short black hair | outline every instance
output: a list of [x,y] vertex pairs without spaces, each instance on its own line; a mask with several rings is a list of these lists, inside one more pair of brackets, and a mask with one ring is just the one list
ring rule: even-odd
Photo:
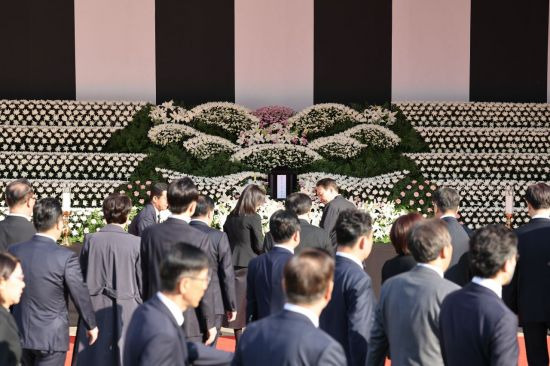
[[30,197],[34,194],[33,188],[30,182],[26,179],[18,179],[11,182],[6,186],[5,191],[5,201],[8,207],[13,207],[23,203]]
[[215,207],[215,203],[213,199],[208,196],[204,195],[199,195],[198,199],[197,200],[196,207],[193,216],[194,217],[206,216],[209,212],[213,211]]
[[291,238],[296,232],[301,230],[300,224],[297,216],[294,212],[287,210],[279,210],[272,214],[269,223],[269,227],[271,235],[275,243],[283,243],[291,239]]
[[11,275],[14,271],[17,266],[18,263],[20,263],[19,259],[7,252],[0,252],[0,278],[6,280],[8,280]]
[[47,197],[41,199],[37,201],[33,209],[33,223],[38,233],[39,232],[43,232],[48,230],[54,227],[62,216],[62,208],[61,204],[58,199]]
[[358,209],[346,209],[340,213],[335,224],[336,240],[338,245],[342,246],[353,247],[361,236],[369,234],[373,229],[373,221],[371,216],[367,213]]
[[339,188],[335,180],[331,178],[322,178],[316,183],[316,187],[321,187],[325,189],[333,188],[337,193],[339,190]]
[[478,276],[484,278],[491,278],[495,276],[505,263],[509,259],[517,254],[517,237],[514,232],[502,225],[489,225],[476,231],[473,236],[470,242],[470,267],[474,276]]
[[190,205],[198,199],[199,193],[195,185],[191,179],[187,177],[185,177],[171,182],[168,187],[167,195],[167,199],[170,211],[175,214],[180,214],[186,211]]
[[432,202],[437,206],[439,210],[444,211],[452,210],[454,211],[458,210],[460,203],[461,198],[457,191],[452,188],[448,187],[443,187],[434,192],[432,199]]
[[153,184],[150,191],[150,198],[152,201],[153,197],[158,197],[162,196],[163,192],[167,191],[168,190],[168,186],[166,183],[162,182],[157,182]]
[[550,208],[550,186],[545,183],[538,183],[529,186],[524,197],[525,201],[531,205],[535,210],[542,209],[546,209]]
[[188,243],[181,242],[173,245],[161,263],[160,270],[161,291],[172,291],[176,290],[177,284],[183,277],[196,274],[209,267],[209,261],[207,255],[200,249]]
[[409,250],[417,262],[422,263],[427,263],[436,259],[443,248],[451,244],[451,239],[446,222],[439,219],[428,219],[419,221],[413,228],[411,231],[408,246],[409,244]]
[[297,215],[303,215],[310,212],[312,205],[312,201],[310,197],[306,194],[301,192],[294,192],[287,196],[285,200],[285,208],[293,212]]
[[102,209],[103,209],[103,214],[107,224],[115,223],[120,224],[124,224],[127,222],[128,216],[132,208],[132,203],[129,197],[124,194],[117,193],[113,193],[105,198]]

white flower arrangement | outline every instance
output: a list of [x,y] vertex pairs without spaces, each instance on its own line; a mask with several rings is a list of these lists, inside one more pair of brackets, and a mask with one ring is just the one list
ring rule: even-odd
[[387,128],[379,125],[364,124],[360,124],[349,129],[341,133],[341,135],[352,137],[369,146],[385,149],[397,147],[402,140],[394,132]]
[[10,151],[10,150],[46,152],[97,152],[101,151],[111,135],[122,127],[70,127],[30,126],[4,125],[0,130],[0,143],[3,150]]
[[218,126],[231,133],[237,134],[241,131],[252,129],[259,125],[260,120],[252,114],[250,110],[242,106],[233,103],[225,102],[211,102],[196,106],[191,111],[194,117],[194,121],[206,124],[207,125]]
[[275,167],[284,166],[291,168],[298,168],[323,158],[317,152],[307,147],[297,145],[279,144],[261,144],[251,146],[238,151],[231,156],[231,160],[240,161],[252,167],[261,171],[267,171]]
[[325,103],[323,104],[317,104],[305,109],[288,119],[288,123],[293,130],[301,132],[303,131],[312,132],[318,132],[339,123],[346,121],[352,121],[356,123],[366,123],[367,121],[364,115],[342,104],[330,103]]
[[406,210],[396,208],[394,203],[382,200],[374,200],[372,201],[367,201],[360,205],[358,207],[369,213],[373,221],[373,233],[375,242],[390,242],[389,234],[393,224],[399,217],[408,213]]
[[550,152],[550,136],[548,128],[490,128],[468,127],[417,127],[415,128],[429,145],[432,152],[505,152],[516,153],[527,151],[534,153],[546,153]]
[[232,143],[228,140],[221,137],[200,133],[199,135],[189,139],[183,143],[183,147],[198,159],[207,159],[212,156],[221,152],[227,152],[231,153],[238,149],[238,146]]
[[342,134],[338,134],[328,137],[321,137],[314,140],[307,146],[324,156],[333,157],[344,159],[352,158],[358,155],[367,145],[363,144],[355,139],[351,137]]
[[270,143],[279,143],[303,145],[305,146],[309,143],[304,136],[300,136],[296,133],[291,131],[289,124],[275,123],[265,127],[259,126],[253,129],[240,132],[237,141],[238,144],[245,147],[257,144]]
[[91,101],[51,100],[0,100],[0,124],[38,126],[70,126],[74,127],[83,126],[92,126],[99,127],[103,126],[120,127],[125,127],[128,123],[132,121],[134,114],[145,106],[146,102],[129,102]]
[[550,169],[548,162],[550,158],[550,154],[530,153],[471,153],[467,154],[461,153],[415,153],[411,154],[403,154],[411,159],[419,166],[425,177],[431,180],[470,179],[488,179],[523,180],[527,181],[538,180],[547,180]]
[[150,109],[149,116],[154,124],[177,123],[189,123],[193,117],[193,113],[187,110],[182,107],[176,106],[173,101],[169,101],[161,104]]
[[193,128],[189,126],[181,124],[173,123],[165,123],[152,127],[148,132],[148,136],[151,141],[155,144],[162,146],[166,146],[171,143],[176,143],[181,141],[187,138],[195,136],[199,134],[199,132]]
[[[464,221],[470,228],[477,229],[490,224],[499,224],[504,225],[506,222],[506,217],[504,216],[502,207],[464,207],[459,210],[460,219]],[[516,228],[530,221],[526,208],[522,210],[515,210],[511,227]]]
[[96,153],[92,154],[80,153],[23,153],[12,151],[0,152],[0,174],[5,179],[25,178],[30,179],[78,179],[86,180],[90,179],[97,180],[126,180],[137,166],[146,156],[145,154],[114,154]]
[[371,124],[375,124],[389,126],[394,124],[397,120],[396,116],[398,112],[392,112],[391,110],[384,108],[380,106],[372,106],[365,109],[362,113],[367,123]]

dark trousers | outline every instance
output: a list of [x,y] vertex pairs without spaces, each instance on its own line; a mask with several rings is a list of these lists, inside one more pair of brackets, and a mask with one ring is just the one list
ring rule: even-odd
[[547,333],[550,328],[550,322],[538,322],[536,323],[527,323],[523,324],[523,328],[526,350],[527,358],[529,366],[548,366],[549,362],[547,339]]
[[50,352],[37,350],[23,349],[22,356],[22,366],[64,366],[66,357],[66,352]]

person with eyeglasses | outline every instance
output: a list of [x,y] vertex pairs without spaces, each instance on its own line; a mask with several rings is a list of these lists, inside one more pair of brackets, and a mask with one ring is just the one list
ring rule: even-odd
[[4,197],[6,203],[9,208],[9,212],[5,219],[0,222],[0,251],[5,251],[13,244],[30,240],[36,232],[36,231],[31,221],[33,210],[36,200],[32,186],[28,180],[24,179],[19,179],[9,183],[5,188]]
[[167,365],[187,365],[195,363],[203,365],[228,365],[232,359],[232,354],[214,349],[200,343],[188,342],[185,333],[182,328],[183,323],[188,320],[184,317],[184,311],[198,306],[211,280],[211,274],[209,270],[209,259],[203,251],[187,243],[175,243],[162,261],[160,269],[160,290],[150,299],[138,308],[134,313],[127,330],[124,350],[123,365],[132,366]]

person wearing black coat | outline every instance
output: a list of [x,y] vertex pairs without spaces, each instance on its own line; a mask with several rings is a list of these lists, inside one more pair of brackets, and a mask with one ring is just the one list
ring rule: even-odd
[[[309,213],[310,213],[312,205],[312,200],[308,195],[300,192],[296,192],[287,196],[285,200],[285,208],[293,212],[298,216],[300,224],[300,244],[294,249],[295,254],[299,254],[303,250],[307,248],[317,248],[322,249],[334,255],[334,247],[333,247],[329,236],[326,231],[310,223]],[[274,241],[270,232],[265,235],[263,248],[266,252],[273,248]]]
[[[194,211],[199,194],[192,180],[186,177],[169,183],[167,196],[169,207],[172,214],[166,221],[146,228],[141,237],[141,258],[143,282],[143,301],[147,300],[154,296],[160,289],[160,264],[172,247],[177,243],[186,243],[196,246],[209,256],[212,273],[214,269],[215,260],[211,255],[211,242],[206,234],[190,226],[189,222]],[[197,309],[188,309],[184,315],[186,320],[184,325],[187,340],[211,344],[216,336],[214,303],[214,287],[210,285]]]
[[439,323],[441,348],[445,365],[449,366],[476,365],[491,365],[508,366],[517,365],[519,351],[517,337],[518,322],[516,315],[501,301],[502,285],[509,283],[512,278],[516,264],[517,238],[515,234],[505,227],[498,225],[491,225],[477,231],[472,239],[470,252],[472,269],[474,276],[471,282],[461,289],[448,295],[442,302]]
[[10,245],[29,240],[37,232],[31,222],[31,218],[35,201],[34,193],[31,184],[25,179],[19,179],[8,184],[5,190],[5,201],[9,208],[9,212],[4,220],[0,221],[0,251],[6,251]]
[[515,274],[511,284],[504,291],[504,296],[510,308],[518,314],[520,324],[523,328],[527,357],[529,365],[549,365],[549,360],[547,338],[547,333],[550,328],[550,298],[549,294],[550,282],[550,186],[544,183],[538,183],[528,187],[525,196],[530,221],[515,230],[518,237],[518,248],[519,258]]
[[69,293],[86,329],[90,344],[94,343],[98,335],[98,329],[88,289],[83,280],[78,258],[74,252],[56,244],[63,231],[63,221],[61,205],[57,199],[45,198],[38,201],[34,207],[33,214],[34,224],[38,233],[28,241],[10,246],[9,252],[20,259],[26,282],[26,288],[19,304],[15,305],[12,310],[21,334],[23,351],[23,364],[58,365],[64,363],[69,344],[68,294]]
[[25,286],[22,269],[19,260],[8,253],[2,252],[0,255],[0,365],[7,366],[16,366],[20,365],[22,354],[21,343],[17,325],[13,317],[9,311],[10,306],[19,303],[22,292]]
[[322,310],[331,299],[331,284],[334,272],[334,261],[330,255],[318,249],[306,249],[298,255],[291,258],[284,269],[285,294],[288,300],[283,310],[248,325],[236,350],[232,366],[261,366],[299,365],[306,366],[329,365],[342,366],[346,365],[346,359],[344,351],[340,344],[318,327],[320,314]]
[[235,207],[228,216],[223,226],[223,231],[227,234],[232,252],[232,256],[235,275],[235,286],[237,305],[237,315],[235,320],[224,325],[235,330],[234,331],[237,344],[243,329],[246,325],[246,315],[247,273],[250,260],[263,253],[262,243],[264,239],[263,235],[261,218],[257,213],[257,211],[265,201],[265,191],[260,186],[253,184],[249,184],[242,192]]
[[357,209],[342,211],[335,226],[336,236],[339,244],[335,259],[334,288],[331,300],[322,313],[320,319],[320,327],[342,345],[346,355],[348,365],[353,366],[365,365],[368,348],[368,342],[374,320],[375,304],[375,296],[372,286],[372,281],[368,274],[364,271],[362,263],[369,255],[372,249],[373,241],[373,221],[370,215]]
[[128,228],[128,232],[133,235],[140,236],[146,228],[160,222],[160,212],[165,210],[168,208],[167,195],[167,183],[157,182],[151,187],[149,203],[146,204],[143,208],[134,218],[131,222]]
[[213,219],[215,204],[210,197],[201,195],[198,199],[194,214],[189,225],[208,235],[211,245],[210,249],[212,258],[215,258],[215,264],[212,276],[211,284],[214,288],[214,307],[216,316],[215,325],[217,332],[216,340],[211,345],[215,347],[219,336],[224,314],[229,321],[235,320],[237,312],[236,308],[235,279],[234,271],[232,261],[232,257],[227,234],[223,232],[210,227]]
[[339,215],[343,211],[347,209],[352,209],[356,208],[354,204],[339,194],[339,189],[334,179],[328,178],[323,178],[316,183],[316,193],[322,203],[325,204],[319,226],[324,229],[330,237],[333,247],[337,246],[336,236],[334,230],[335,225]]

